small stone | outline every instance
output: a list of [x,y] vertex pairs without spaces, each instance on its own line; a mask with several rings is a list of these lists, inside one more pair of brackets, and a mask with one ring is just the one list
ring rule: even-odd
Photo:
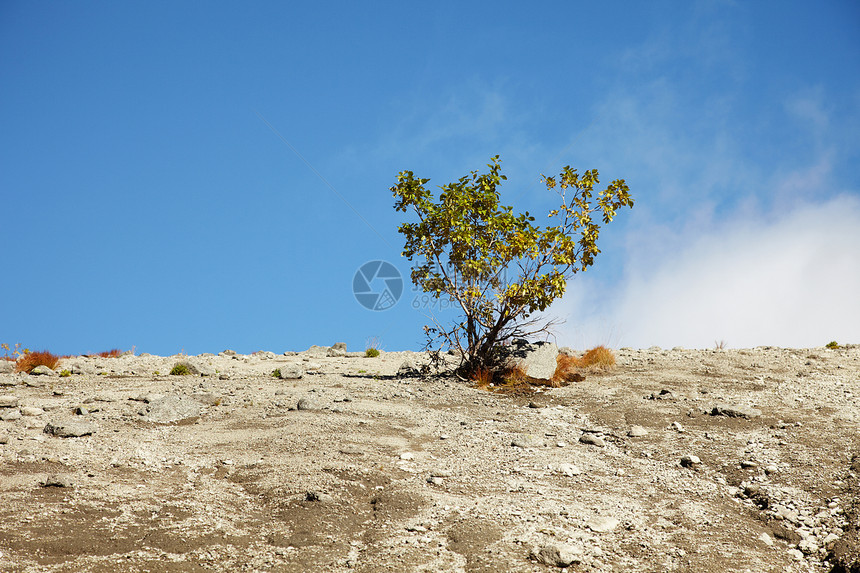
[[308,491],[305,495],[305,500],[311,502],[331,503],[334,502],[334,498],[330,495],[323,492],[317,491]]
[[536,448],[543,447],[545,443],[541,437],[533,434],[522,434],[512,439],[511,445],[515,447],[526,448]]
[[779,471],[777,466],[772,464],[767,466],[766,466],[764,472],[768,475],[770,475],[778,472]]
[[758,463],[750,460],[742,460],[740,463],[741,467],[744,468],[753,469],[758,467]]
[[438,468],[431,471],[431,477],[438,477],[443,478],[450,477],[454,474],[452,471],[445,469]]
[[17,396],[11,395],[0,395],[0,408],[16,408],[18,405],[18,400]]
[[680,433],[682,433],[685,431],[683,427],[679,422],[676,421],[671,424],[670,428]]
[[748,419],[758,417],[763,413],[759,410],[751,407],[740,405],[718,404],[712,408],[711,413],[712,417],[717,415],[731,417],[744,418]]
[[604,439],[600,436],[590,433],[585,433],[579,438],[579,442],[586,444],[593,445],[600,447],[604,447],[606,444]]
[[34,416],[32,417],[40,416],[46,412],[41,408],[28,406],[20,408],[20,411],[23,416]]
[[702,463],[699,457],[694,455],[686,455],[681,458],[680,462],[683,467],[692,467],[700,465]]
[[774,542],[773,539],[766,533],[764,532],[757,538],[761,541],[768,546],[773,546]]
[[22,416],[18,409],[7,409],[0,412],[0,420],[7,421],[14,421],[20,419]]
[[579,467],[573,464],[567,463],[562,463],[557,466],[557,471],[563,475],[570,477],[576,476],[582,473]]
[[314,410],[318,409],[318,408],[315,402],[308,398],[301,398],[297,403],[296,408],[299,410]]
[[798,549],[805,554],[810,555],[818,553],[819,547],[817,541],[812,537],[808,537],[807,539],[803,539],[798,545]]
[[796,561],[800,561],[804,559],[803,553],[800,550],[796,549],[792,549],[788,551],[788,554],[793,557]]
[[593,531],[598,533],[602,533],[614,530],[619,525],[620,521],[616,518],[605,516],[596,516],[589,520],[586,524],[587,527]]
[[52,487],[67,488],[73,486],[73,482],[69,476],[53,474],[47,477],[41,484],[42,487]]
[[630,437],[643,437],[647,435],[648,431],[644,427],[637,425],[633,425],[630,429],[627,434]]
[[444,479],[440,477],[436,476],[431,476],[427,479],[428,483],[430,483],[436,485],[441,485],[444,483]]
[[38,365],[29,372],[30,375],[37,376],[53,376],[57,374],[55,371],[48,367],[43,365]]
[[582,560],[584,551],[582,547],[577,545],[562,544],[544,546],[537,550],[531,553],[531,558],[546,565],[558,567],[567,567]]
[[414,453],[409,452],[405,452],[405,453],[400,454],[400,459],[409,461],[415,459],[415,457]]
[[83,421],[68,421],[57,423],[48,423],[44,429],[44,433],[60,437],[80,437],[92,434],[96,432],[96,426],[91,423]]
[[282,365],[279,369],[280,379],[300,379],[304,377],[304,372],[301,366],[297,364]]
[[447,434],[441,434],[439,437],[440,440],[445,440],[449,439],[449,435]]

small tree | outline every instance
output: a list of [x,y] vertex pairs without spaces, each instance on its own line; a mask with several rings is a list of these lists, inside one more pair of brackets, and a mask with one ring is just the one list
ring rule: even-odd
[[514,215],[510,206],[500,205],[497,188],[506,177],[500,173],[499,155],[491,159],[488,173],[480,174],[476,171],[442,187],[437,200],[425,186],[429,179],[416,178],[411,170],[401,172],[391,190],[396,198],[396,211],[414,210],[419,221],[400,225],[399,230],[406,238],[403,255],[409,259],[420,258],[410,271],[413,283],[437,299],[445,294],[462,310],[463,318],[452,326],[443,326],[433,319],[434,326],[425,326],[429,347],[437,342],[459,350],[464,358],[461,369],[469,375],[479,368],[494,369],[497,365],[499,345],[510,338],[533,335],[546,330],[551,325],[530,318],[533,313],[543,311],[565,292],[567,280],[592,265],[599,251],[597,244],[600,228],[592,217],[599,213],[604,224],[611,221],[619,208],[634,206],[624,179],[615,180],[594,198],[594,186],[599,183],[597,170],[590,170],[581,175],[567,165],[557,178],[541,176],[546,188],[557,190],[562,200],[561,208],[549,212],[549,218],[559,218],[559,224],[541,229],[528,213]]

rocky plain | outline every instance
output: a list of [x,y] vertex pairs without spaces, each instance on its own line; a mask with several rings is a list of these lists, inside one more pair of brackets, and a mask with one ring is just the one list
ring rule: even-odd
[[[337,345],[299,352],[181,356],[70,357],[53,370],[16,374],[10,362],[0,362],[0,570],[12,572],[268,571],[277,572],[547,572],[551,571],[860,572],[860,346],[802,349],[760,348],[732,350],[618,349],[616,368],[565,386],[512,395],[480,389],[450,374],[427,374],[428,353],[384,352],[374,359]],[[181,362],[188,375],[169,374]]]

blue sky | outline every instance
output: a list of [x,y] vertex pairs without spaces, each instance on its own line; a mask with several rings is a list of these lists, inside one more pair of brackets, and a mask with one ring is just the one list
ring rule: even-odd
[[819,346],[831,340],[860,343],[860,4],[854,1],[670,2],[422,3],[384,2],[0,2],[0,242],[5,256],[0,287],[0,340],[65,354],[118,348],[158,354],[301,349],[342,341],[359,351],[374,337],[387,350],[419,349],[423,341],[421,299],[408,283],[397,305],[376,313],[361,306],[352,294],[354,273],[367,260],[387,260],[409,276],[390,188],[405,168],[441,186],[501,156],[507,178],[502,201],[539,216],[557,205],[539,180],[565,166],[599,170],[603,181],[625,178],[637,203],[603,232],[596,266],[568,283],[568,294],[550,312],[566,322],[555,330],[558,343],[581,348],[593,345],[711,347],[719,339],[731,346]]

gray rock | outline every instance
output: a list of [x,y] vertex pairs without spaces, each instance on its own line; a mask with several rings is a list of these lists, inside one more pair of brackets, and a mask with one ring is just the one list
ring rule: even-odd
[[591,433],[585,433],[579,438],[579,442],[600,447],[604,447],[606,444],[605,440],[601,436]]
[[713,407],[711,414],[713,416],[723,416],[749,419],[757,417],[763,413],[759,410],[751,407],[740,405],[718,404]]
[[205,406],[216,406],[221,404],[222,398],[210,392],[197,392],[199,393],[192,394],[191,397]]
[[296,408],[299,410],[314,410],[318,409],[317,403],[308,398],[301,398],[297,403]]
[[78,437],[90,435],[96,432],[97,428],[93,423],[82,421],[67,421],[63,422],[49,422],[45,427],[43,431],[45,433],[59,437]]
[[304,372],[301,366],[297,364],[288,364],[280,367],[279,370],[281,379],[300,379],[304,376]]
[[45,413],[43,409],[37,407],[28,406],[20,408],[21,416],[30,416],[35,417],[40,416]]
[[8,434],[8,433],[4,431],[5,432],[0,432],[0,445],[4,444],[8,444],[9,439]]
[[13,395],[0,395],[0,408],[16,408],[18,405],[18,400],[17,396]]
[[620,521],[616,518],[607,516],[595,516],[586,523],[586,526],[593,531],[600,533],[611,531],[615,529],[619,525]]
[[326,493],[314,490],[310,491],[307,491],[305,495],[305,500],[310,502],[331,503],[335,501],[333,497]]
[[238,354],[233,350],[229,349],[225,349],[225,350],[219,353],[219,356],[235,356]]
[[70,477],[66,475],[53,474],[48,476],[47,476],[45,480],[40,483],[41,487],[49,487],[70,488],[74,485],[73,481]]
[[14,362],[0,359],[0,374],[10,374],[14,372]]
[[5,375],[0,374],[0,387],[9,386],[14,386],[17,384],[17,380],[13,376]]
[[328,356],[328,352],[329,348],[321,346],[316,345],[312,345],[308,350],[303,353],[306,355],[315,358],[320,358]]
[[342,342],[338,342],[333,345],[329,348],[327,352],[327,356],[332,357],[341,357],[346,356],[347,352],[347,347],[346,343]]
[[553,343],[545,342],[530,343],[522,339],[513,340],[512,345],[506,350],[507,354],[503,359],[506,368],[520,368],[528,376],[535,379],[548,380],[552,378],[555,373],[557,366],[558,347]]
[[643,437],[647,435],[648,431],[643,426],[635,425],[630,428],[627,435],[630,437]]
[[156,423],[169,423],[196,417],[201,413],[202,405],[199,401],[189,396],[179,395],[181,396],[166,396],[154,399],[151,398],[147,399],[147,406],[141,409],[138,413],[144,421]]
[[18,409],[5,409],[0,412],[0,420],[5,421],[14,421],[20,419],[22,416]]
[[563,475],[568,477],[572,477],[578,475],[582,473],[579,467],[573,464],[567,463],[562,463],[557,466],[557,471]]
[[526,448],[534,448],[543,447],[545,444],[544,440],[539,436],[532,434],[522,434],[512,439],[511,445],[515,447]]
[[412,377],[419,376],[420,372],[411,359],[408,359],[401,363],[398,369],[397,374],[398,377]]
[[48,367],[43,365],[38,365],[30,371],[29,375],[38,376],[56,376],[57,374],[55,371]]
[[699,457],[694,455],[686,455],[681,458],[680,462],[683,467],[694,467],[699,465],[702,463]]
[[583,548],[579,545],[561,544],[544,546],[531,553],[531,558],[543,564],[563,568],[582,561],[584,552]]

